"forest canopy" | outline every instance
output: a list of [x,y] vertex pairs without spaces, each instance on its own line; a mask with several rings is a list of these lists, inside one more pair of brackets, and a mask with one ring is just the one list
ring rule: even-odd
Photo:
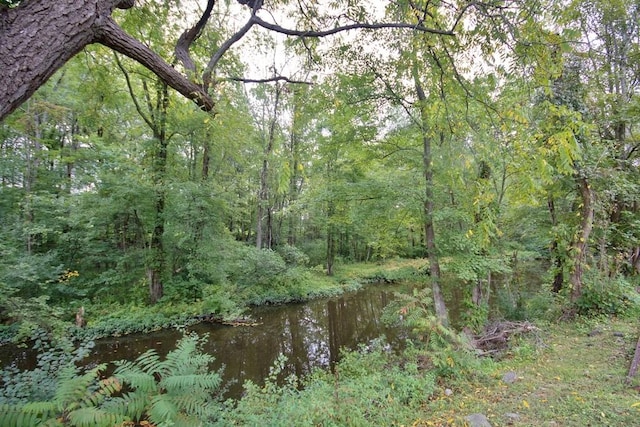
[[[273,425],[448,425],[483,398],[510,410],[500,422],[537,424],[534,419],[577,425],[637,418],[637,393],[613,369],[627,358],[631,324],[640,311],[640,3],[629,0],[372,1],[247,0],[0,0],[0,344],[30,345],[37,354],[36,369],[19,369],[14,360],[0,371],[0,425],[256,425],[273,419]],[[364,352],[342,352],[333,336],[326,345],[345,359],[327,370],[314,372],[304,382],[293,376],[281,382],[286,361],[280,356],[262,386],[246,382],[240,401],[222,403],[223,377],[210,369],[213,356],[202,351],[206,338],[187,333],[162,355],[151,348],[134,360],[120,361],[107,379],[104,364],[81,366],[95,339],[139,333],[155,342],[154,332],[208,321],[259,328],[260,322],[247,316],[250,307],[331,297],[331,312],[349,312],[337,297],[372,283],[408,291],[395,294],[381,316],[357,293],[356,300],[377,322],[401,327],[406,348],[396,353],[380,339],[368,343]],[[538,334],[534,321],[551,326],[543,357],[539,337],[508,353],[508,363],[536,360],[523,375],[480,357],[498,356],[516,334]],[[286,316],[286,335],[321,348]],[[443,423],[418,418],[440,405]],[[628,383],[640,364],[640,342],[627,379]],[[558,319],[581,319],[577,326],[558,325]],[[593,318],[607,325],[585,333]],[[316,329],[319,323],[303,314],[299,318]],[[351,330],[337,316],[333,327]]]
[[337,265],[401,258],[424,258],[438,320],[449,325],[444,278],[453,278],[473,312],[486,321],[493,275],[513,274],[520,261],[537,260],[547,271],[539,291],[563,296],[570,311],[616,310],[633,296],[640,268],[640,231],[638,175],[638,5],[631,2],[576,1],[566,5],[543,1],[471,2],[401,1],[375,5],[363,2],[210,1],[66,1],[25,0],[0,4],[0,157],[2,230],[0,272],[2,320],[9,325],[46,306],[60,307],[70,317],[79,306],[161,303],[190,304],[195,312],[235,313],[247,303],[296,299],[312,290],[317,271],[333,277]]

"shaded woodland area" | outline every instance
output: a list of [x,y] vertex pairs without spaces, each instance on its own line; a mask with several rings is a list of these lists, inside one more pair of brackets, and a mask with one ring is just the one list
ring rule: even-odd
[[[407,277],[420,277],[429,291],[406,303],[445,329],[451,324],[447,295],[464,299],[464,312],[456,326],[481,331],[493,315],[514,320],[533,320],[532,301],[557,305],[565,317],[593,314],[619,315],[637,308],[640,271],[640,142],[638,138],[640,70],[640,4],[629,0],[555,2],[543,0],[476,2],[405,1],[385,2],[192,1],[4,0],[0,3],[0,286],[0,318],[4,340],[28,340],[49,332],[63,336],[71,325],[104,327],[104,334],[122,333],[127,317],[162,327],[195,316],[239,317],[246,305],[305,300],[332,280],[342,286],[351,279],[340,275],[340,267],[399,259],[423,261]],[[530,264],[544,270],[541,288],[531,290],[520,272]],[[506,284],[495,298],[497,276]]]

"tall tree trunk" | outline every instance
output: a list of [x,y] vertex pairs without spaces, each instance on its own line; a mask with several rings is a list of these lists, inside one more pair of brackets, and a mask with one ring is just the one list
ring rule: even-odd
[[[292,134],[292,168],[289,186],[289,205],[294,204],[298,197],[298,188],[297,184],[299,179],[298,168],[298,160],[293,151],[296,150],[295,145],[294,137]],[[297,223],[297,219],[296,214],[289,212],[288,216],[287,237],[287,243],[291,246],[295,246],[297,237],[296,233]]]
[[[560,243],[558,237],[554,237],[551,247],[551,254],[554,259],[555,271],[552,287],[552,292],[559,293],[563,287],[564,283],[564,269],[565,259],[559,254],[559,247]],[[550,194],[548,197],[548,207],[553,227],[557,226],[557,218],[554,199]]]
[[166,261],[163,243],[165,228],[166,173],[168,141],[166,132],[167,118],[167,112],[169,101],[168,87],[166,83],[158,81],[157,102],[156,108],[154,138],[155,147],[152,160],[153,167],[152,171],[155,187],[155,197],[154,228],[151,241],[151,249],[152,259],[148,269],[150,292],[150,301],[155,304],[163,295],[163,276]]
[[[282,88],[279,84],[276,84],[273,112],[270,122],[263,155],[263,163],[260,176],[260,187],[258,197],[256,235],[256,246],[259,250],[264,247],[271,248],[272,225],[271,220],[271,208],[269,200],[269,160],[273,152],[279,104]],[[265,234],[267,237],[266,245],[264,239]]]
[[335,259],[336,251],[336,243],[335,228],[332,223],[335,209],[334,210],[333,202],[329,200],[328,204],[327,215],[327,219],[328,227],[327,225],[326,248],[326,273],[329,277],[333,275],[333,268]]
[[573,245],[573,251],[575,255],[572,269],[569,280],[571,287],[571,301],[576,302],[580,297],[582,293],[584,264],[585,266],[589,238],[593,227],[594,214],[593,195],[591,188],[588,181],[585,177],[580,177],[577,181],[579,191],[581,198],[582,207],[580,212],[582,220],[579,233]]
[[423,146],[423,172],[425,180],[425,199],[423,204],[425,239],[426,253],[429,260],[432,291],[435,311],[437,317],[443,325],[448,326],[450,322],[447,308],[444,299],[440,285],[441,274],[435,240],[435,235],[433,219],[434,210],[433,171],[431,148],[431,139],[428,133],[428,119],[426,107],[427,98],[419,78],[416,68],[414,66],[413,73],[414,82],[420,106],[422,142]]
[[[304,127],[308,123],[308,119],[305,115],[304,106],[307,101],[309,92],[308,85],[294,85],[293,90],[291,131],[289,141],[289,156],[290,166],[289,189],[287,204],[290,206],[294,205],[302,191],[303,183],[304,183],[302,169],[303,162],[301,159],[303,138],[301,134]],[[296,245],[298,237],[297,234],[299,226],[299,214],[293,209],[288,209],[288,226],[287,243],[292,246]]]
[[209,140],[210,136],[209,132],[207,130],[205,140],[203,146],[203,153],[201,180],[204,182],[208,181],[209,173],[211,158],[210,149],[210,144]]

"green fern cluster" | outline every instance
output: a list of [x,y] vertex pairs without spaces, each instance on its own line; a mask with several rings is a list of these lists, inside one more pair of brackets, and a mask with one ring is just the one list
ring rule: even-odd
[[101,374],[106,365],[101,365],[83,372],[71,361],[54,373],[55,392],[40,398],[33,394],[13,399],[0,398],[0,427],[62,426],[85,427],[109,427],[149,422],[158,427],[179,426],[201,426],[211,422],[217,417],[220,408],[216,394],[220,392],[221,377],[218,372],[210,372],[209,367],[214,357],[200,351],[203,339],[193,335],[187,335],[177,343],[177,348],[162,360],[154,350],[149,350],[133,362],[127,361],[118,362],[114,376],[100,380]]
[[113,426],[122,422],[126,419],[123,415],[109,410],[104,404],[107,400],[121,390],[121,383],[113,378],[96,381],[105,365],[100,365],[78,376],[77,368],[72,364],[68,364],[58,374],[59,385],[53,397],[48,400],[30,402],[22,404],[12,404],[8,403],[0,405],[0,423],[3,427],[60,426],[70,425],[76,427],[103,427]]
[[187,335],[178,344],[176,349],[168,354],[165,360],[161,360],[155,350],[150,350],[141,355],[134,362],[126,361],[119,362],[114,376],[131,390],[112,403],[117,406],[130,418],[137,421],[147,419],[159,427],[177,425],[186,427],[193,426],[200,426],[206,421],[215,418],[219,409],[219,405],[215,395],[220,391],[221,377],[219,372],[209,372],[209,366],[213,359],[211,355],[199,351],[199,346],[205,338],[199,338],[194,335]]
[[429,344],[432,339],[436,338],[440,344],[455,341],[456,337],[452,331],[444,327],[438,319],[432,308],[433,304],[433,300],[431,296],[431,289],[427,287],[421,288],[414,288],[411,294],[406,293],[396,292],[394,300],[385,308],[382,319],[386,324],[395,325],[403,325],[410,329],[420,340]]

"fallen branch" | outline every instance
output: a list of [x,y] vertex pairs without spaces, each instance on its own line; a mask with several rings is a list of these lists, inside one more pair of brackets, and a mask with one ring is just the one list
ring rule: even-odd
[[215,323],[224,325],[237,327],[238,326],[258,326],[262,324],[261,322],[257,322],[253,319],[249,317],[242,317],[234,319],[225,319],[221,316],[216,314],[210,313],[212,314],[206,314],[200,315],[195,317],[198,321],[203,322]]
[[539,330],[529,322],[517,322],[503,321],[501,322],[495,322],[487,326],[483,333],[472,338],[471,344],[475,349],[480,351],[482,355],[495,354],[507,348],[509,341],[512,336]]

